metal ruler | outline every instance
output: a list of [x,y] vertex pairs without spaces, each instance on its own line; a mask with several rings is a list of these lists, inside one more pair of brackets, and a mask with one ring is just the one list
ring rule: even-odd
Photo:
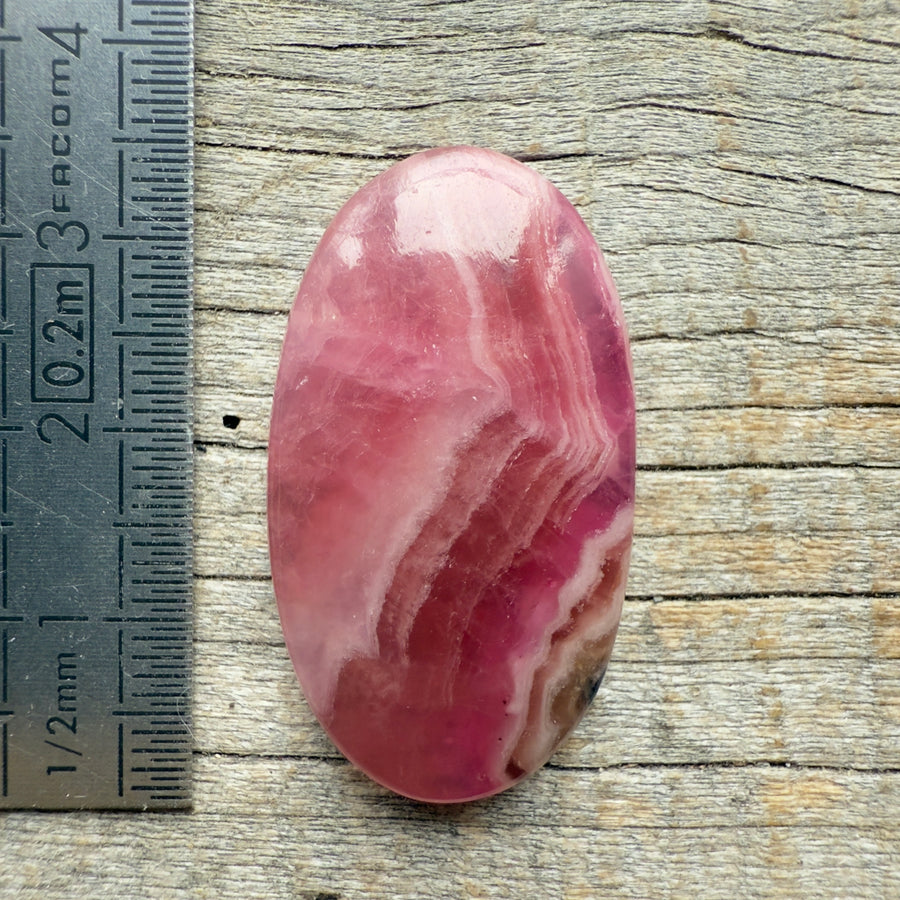
[[191,491],[192,3],[188,0],[0,0],[0,739],[0,808],[180,808],[190,803]]

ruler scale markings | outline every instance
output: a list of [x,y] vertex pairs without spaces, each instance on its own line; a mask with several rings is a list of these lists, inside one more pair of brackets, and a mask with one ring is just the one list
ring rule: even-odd
[[118,224],[120,228],[124,228],[124,212],[125,190],[125,174],[124,151],[120,150],[117,152],[118,168],[117,173],[118,191],[117,195],[118,209]]
[[0,727],[1,734],[0,735],[0,743],[2,743],[2,747],[0,747],[0,756],[2,756],[2,764],[0,764],[0,793],[4,797],[8,797],[8,724],[5,720]]
[[[33,616],[3,628],[0,672],[9,688],[10,717],[3,735],[3,806],[169,808],[189,805],[191,760],[187,694],[191,667],[191,380],[190,375],[192,192],[191,177],[192,3],[187,0],[70,0],[61,11],[49,0],[0,1],[0,26],[11,24],[13,33],[0,36],[26,43],[0,47],[0,97],[14,141],[0,152],[0,227],[0,237],[25,241],[0,245],[0,314],[25,326],[0,340],[0,367],[8,382],[7,421],[0,422],[0,507],[16,524],[15,556],[9,558],[9,522],[0,522],[3,545],[3,604],[16,614],[23,603]],[[29,314],[18,309],[21,286],[6,279],[14,271],[32,280]],[[115,729],[101,729],[103,719],[136,715],[147,723],[142,735],[119,720]],[[41,483],[21,497],[18,490],[25,463],[40,472]],[[49,535],[36,528],[34,509],[60,510]],[[42,686],[48,704],[27,719],[26,702]],[[89,160],[89,168],[107,173],[106,186],[77,180]],[[41,663],[25,694],[22,677],[27,656]],[[30,170],[19,137],[30,133],[37,139]],[[30,356],[31,372],[5,365],[8,345],[11,361]],[[92,550],[76,550],[85,533],[92,536]],[[9,473],[15,477],[17,493],[7,492]],[[45,552],[53,563],[31,567]],[[56,567],[57,582],[39,572]],[[131,335],[126,322],[149,330]],[[52,88],[52,116],[44,98]],[[91,72],[82,62],[90,47]]]
[[118,722],[118,730],[117,781],[118,795],[121,799],[124,795],[124,723]]
[[109,45],[128,46],[151,47],[176,46],[182,47],[186,45],[184,40],[161,40],[152,38],[142,39],[121,39],[109,38],[103,39],[102,43]]
[[124,514],[124,497],[125,493],[124,482],[125,477],[124,444],[124,440],[119,440],[118,445],[118,512],[120,516]]
[[[120,342],[118,346],[118,387],[117,410],[117,417],[123,421],[125,414],[125,401],[126,397],[125,388],[125,354],[124,345]],[[121,333],[113,332],[113,337],[122,337]]]
[[46,624],[53,624],[79,622],[85,622],[89,621],[89,616],[46,615],[38,617],[38,624],[41,628]]
[[124,65],[125,53],[119,50],[117,57],[118,64],[117,71],[117,123],[119,131],[123,131],[125,126],[125,84]]
[[123,247],[119,247],[117,251],[118,265],[118,281],[117,285],[118,291],[118,324],[123,325],[125,320],[125,299],[126,291],[125,268],[125,251]]
[[124,606],[124,591],[125,569],[125,552],[124,550],[125,538],[124,534],[120,533],[117,536],[118,549],[117,594],[118,609],[122,610]]

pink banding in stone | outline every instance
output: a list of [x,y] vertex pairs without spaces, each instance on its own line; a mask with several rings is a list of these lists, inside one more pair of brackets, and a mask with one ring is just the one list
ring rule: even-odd
[[572,205],[542,176],[512,159],[482,149],[459,147],[418,153],[366,184],[338,213],[313,255],[291,313],[276,385],[269,452],[269,528],[273,580],[286,641],[307,700],[340,751],[377,781],[406,796],[437,803],[470,800],[503,790],[539,768],[582,716],[609,660],[624,594],[633,520],[635,447],[633,386],[626,333],[617,293],[598,247]]

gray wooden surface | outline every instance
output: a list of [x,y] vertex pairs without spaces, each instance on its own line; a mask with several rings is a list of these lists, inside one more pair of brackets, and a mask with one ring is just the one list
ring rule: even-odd
[[[0,818],[0,894],[12,898],[435,898],[900,898],[900,265],[900,5],[894,0],[443,0],[197,0],[196,567],[195,808],[184,815],[10,813]],[[482,144],[532,163],[573,199],[600,242],[620,288],[632,336],[639,409],[639,509],[629,596],[611,668],[591,713],[546,769],[511,793],[466,807],[431,809],[393,797],[350,768],[325,739],[301,697],[283,646],[267,572],[264,471],[270,397],[287,310],[306,261],[330,217],[357,188],[392,161],[420,148],[447,143]]]

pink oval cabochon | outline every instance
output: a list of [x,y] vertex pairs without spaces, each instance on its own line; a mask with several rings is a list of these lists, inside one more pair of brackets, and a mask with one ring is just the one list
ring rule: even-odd
[[372,778],[402,795],[430,802],[468,801],[504,790],[542,766],[590,704],[610,657],[624,596],[634,513],[635,417],[630,357],[620,301],[600,250],[573,206],[546,179],[516,160],[483,149],[456,147],[418,153],[377,176],[350,199],[330,225],[310,261],[291,312],[275,389],[269,452],[269,537],[274,586],[287,646],[308,702],[337,747]]

